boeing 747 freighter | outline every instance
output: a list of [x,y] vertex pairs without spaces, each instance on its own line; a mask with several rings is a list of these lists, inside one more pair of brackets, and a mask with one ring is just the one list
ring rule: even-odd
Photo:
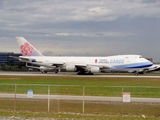
[[78,75],[90,74],[91,76],[93,73],[106,72],[110,70],[115,71],[113,70],[120,71],[128,71],[126,70],[133,71],[137,71],[136,74],[137,76],[139,70],[152,66],[153,63],[148,60],[144,58],[140,55],[120,55],[101,57],[71,57],[65,56],[67,57],[57,56],[46,56],[42,55],[39,51],[24,38],[22,37],[16,37],[16,39],[20,47],[21,52],[23,56],[19,56],[19,58],[18,58],[20,61],[29,63],[43,67],[47,68],[51,68],[55,69],[56,74],[57,73],[61,71],[72,72],[77,72]]

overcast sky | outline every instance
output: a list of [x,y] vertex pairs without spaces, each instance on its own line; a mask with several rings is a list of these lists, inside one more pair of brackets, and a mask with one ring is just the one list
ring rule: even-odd
[[47,55],[54,55],[77,56],[103,56],[125,54],[138,54],[144,57],[153,58],[153,62],[160,62],[160,0],[0,0],[0,52],[12,52],[19,53],[20,51],[15,39],[16,36],[22,36],[26,39],[38,49],[42,54]]

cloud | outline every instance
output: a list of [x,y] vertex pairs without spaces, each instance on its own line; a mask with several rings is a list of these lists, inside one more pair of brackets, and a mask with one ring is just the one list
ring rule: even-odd
[[[0,37],[1,35],[0,41],[1,45],[0,50],[3,51],[12,51],[19,52],[15,39],[16,36],[23,36],[32,43],[44,53],[48,55],[104,55],[134,53],[138,53],[153,57],[160,60],[160,57],[152,53],[157,52],[160,44],[159,40],[160,36],[159,32],[160,30],[160,4],[159,0],[91,0],[44,0],[24,0],[26,1],[18,0],[0,0],[0,26]],[[154,46],[151,52],[147,52],[146,48],[151,48]],[[10,44],[7,43],[14,43]]]
[[76,36],[91,37],[123,37],[135,35],[136,34],[130,33],[116,32],[101,32],[99,33],[55,33],[55,35],[60,36]]
[[[87,20],[96,21],[104,21],[108,20],[110,21],[115,20],[119,17],[124,16],[137,17],[135,16],[154,17],[160,17],[160,2],[158,1],[152,3],[146,2],[145,4],[142,0],[128,1],[120,0],[116,1],[110,0],[102,0],[98,1],[94,0],[90,1],[91,0],[83,0],[79,1],[71,0],[64,0],[56,1],[47,0],[43,1],[39,0],[30,1],[32,0],[22,1],[18,0],[10,2],[6,0],[1,2],[1,13],[3,14],[3,18],[0,18],[5,20],[9,18],[13,18],[11,19],[13,23],[19,20],[24,23],[22,24],[26,24],[30,22],[40,22],[39,19],[41,19],[41,21],[52,22],[76,21],[89,21]],[[11,12],[12,14],[9,13]]]

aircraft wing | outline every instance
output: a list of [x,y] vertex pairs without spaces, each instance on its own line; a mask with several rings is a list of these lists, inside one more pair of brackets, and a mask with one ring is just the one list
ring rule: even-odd
[[25,57],[20,57],[12,56],[8,56],[19,60],[22,62],[30,63],[33,64],[41,66],[52,67],[54,67],[58,65],[63,65],[63,63],[55,63],[57,64],[49,63],[44,63],[41,61],[36,61],[36,59],[33,59]]
[[97,67],[108,69],[109,69],[113,66],[108,65],[110,64],[106,65],[101,65],[89,64],[75,64],[76,67],[83,67],[81,68],[90,67],[94,67],[92,66]]
[[9,56],[9,57],[17,59],[19,59],[19,57],[13,56]]
[[78,63],[74,64],[70,63],[65,63],[56,61],[55,60],[53,64],[53,62],[49,62],[48,60],[48,62],[36,61],[36,59],[32,59],[28,57],[23,57],[9,56],[16,59],[19,59],[20,61],[30,63],[41,66],[51,67],[55,66],[53,67],[57,66],[55,67],[62,67],[66,65],[74,65],[79,68],[83,68],[84,69],[90,67],[98,67],[102,69],[102,68],[109,69],[113,67],[108,64],[109,65],[102,65],[88,64],[84,64]]
[[24,62],[34,62],[36,60],[34,59],[26,58],[22,57],[10,56],[8,56],[16,59],[17,59]]

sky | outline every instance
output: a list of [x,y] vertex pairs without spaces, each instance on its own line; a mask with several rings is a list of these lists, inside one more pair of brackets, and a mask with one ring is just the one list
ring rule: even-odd
[[0,52],[9,52],[20,53],[20,50],[15,38],[18,36],[22,36],[38,49],[42,54],[52,56],[52,55],[71,56],[108,56],[113,55],[132,54],[136,54],[141,55],[146,58],[153,58],[153,62],[160,62],[160,0],[0,0]]

